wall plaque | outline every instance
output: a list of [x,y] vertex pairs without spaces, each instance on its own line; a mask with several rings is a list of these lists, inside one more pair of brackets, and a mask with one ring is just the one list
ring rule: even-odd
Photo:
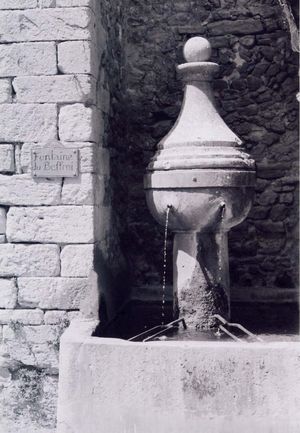
[[78,176],[79,169],[78,168],[78,149],[74,149],[61,147],[37,147],[31,150],[31,159],[32,177],[74,177]]

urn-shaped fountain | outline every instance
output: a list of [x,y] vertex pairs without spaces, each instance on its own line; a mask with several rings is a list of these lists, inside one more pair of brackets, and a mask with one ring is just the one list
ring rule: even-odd
[[210,42],[201,37],[195,37],[187,41],[184,47],[184,57],[187,63],[181,64],[176,68],[185,86],[184,99],[181,111],[175,124],[169,133],[159,142],[157,151],[148,166],[144,181],[147,202],[151,213],[160,224],[164,225],[167,211],[169,215],[169,228],[175,233],[173,251],[174,314],[185,318],[188,325],[197,329],[208,329],[215,326],[214,314],[219,314],[228,319],[230,315],[230,305],[227,232],[245,219],[251,207],[255,181],[255,162],[243,149],[242,142],[226,124],[217,112],[210,83],[218,69],[218,64],[209,61],[211,50]]

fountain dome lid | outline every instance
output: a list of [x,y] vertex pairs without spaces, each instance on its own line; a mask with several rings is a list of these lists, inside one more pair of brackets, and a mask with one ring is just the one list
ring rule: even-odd
[[193,37],[186,42],[183,49],[183,53],[187,62],[177,66],[177,70],[181,79],[185,84],[185,93],[182,108],[178,118],[175,124],[168,134],[162,139],[158,145],[158,149],[206,146],[213,147],[225,146],[234,147],[240,146],[242,142],[226,124],[220,116],[215,106],[214,97],[210,84],[215,74],[219,68],[218,64],[208,61],[212,51],[211,46],[208,40],[202,37]]
[[210,42],[204,38],[199,36],[189,39],[185,44],[183,50],[184,59],[188,62],[177,66],[177,70],[185,85],[184,98],[181,111],[176,122],[168,134],[158,143],[158,151],[148,165],[147,171],[160,170],[193,169],[205,168],[210,169],[254,169],[254,162],[245,151],[241,150],[242,141],[226,124],[219,114],[216,108],[210,82],[219,68],[218,64],[209,61],[212,51]]

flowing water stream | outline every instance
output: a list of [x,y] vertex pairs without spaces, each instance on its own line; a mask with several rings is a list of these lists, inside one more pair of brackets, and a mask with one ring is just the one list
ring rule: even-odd
[[164,234],[163,258],[163,264],[162,285],[162,292],[161,313],[161,325],[165,325],[165,306],[166,298],[165,300],[166,294],[166,282],[167,260],[167,237],[168,233],[169,215],[170,211],[172,207],[171,205],[168,205],[166,211],[165,227]]

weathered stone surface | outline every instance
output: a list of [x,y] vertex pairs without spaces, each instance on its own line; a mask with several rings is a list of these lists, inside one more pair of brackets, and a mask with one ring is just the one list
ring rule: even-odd
[[270,189],[269,189],[260,194],[260,195],[257,200],[260,205],[268,205],[272,204],[276,201],[277,197],[277,194],[273,191]]
[[53,310],[51,311],[46,311],[44,317],[44,323],[49,325],[56,324],[61,324],[69,322],[68,313],[64,311],[59,311]]
[[94,211],[92,206],[54,206],[50,207],[33,207],[29,208],[23,207],[11,207],[8,212],[7,217],[7,231],[6,229],[7,239],[11,242],[31,242],[78,243],[90,243],[94,241],[94,229],[93,225],[94,215]]
[[4,103],[8,102],[8,103],[12,101],[12,92],[11,81],[8,79],[0,79],[0,103]]
[[0,207],[0,234],[5,234],[6,232],[6,209],[2,207]]
[[82,104],[75,104],[73,105],[61,107],[59,114],[59,136],[62,141],[87,141],[98,142],[100,138],[100,133],[103,127],[103,123],[100,112],[96,108],[86,107]]
[[272,221],[281,221],[285,219],[288,213],[288,209],[285,205],[281,204],[277,204],[273,206],[270,213],[270,217]]
[[56,74],[57,70],[56,61],[56,50],[54,42],[37,42],[33,43],[5,44],[0,44],[0,76],[14,76],[48,74],[46,75]]
[[17,301],[17,289],[16,285],[15,280],[11,279],[6,279],[0,278],[0,308],[15,308]]
[[22,207],[10,207],[7,217],[7,237],[10,242],[34,242],[67,243],[90,243],[94,241],[94,230],[93,225],[94,211],[92,206],[53,206],[51,207],[34,207],[30,208]]
[[93,268],[94,258],[94,245],[67,245],[62,249],[61,256],[61,275],[65,277],[88,277],[90,272]]
[[85,173],[76,178],[65,179],[64,184],[62,190],[61,203],[64,204],[89,205],[98,204],[96,205],[102,204],[104,198],[105,188],[105,182],[103,176],[96,175]]
[[78,8],[74,9],[50,9],[46,10],[42,9],[22,11],[0,11],[1,42],[41,41],[62,40],[75,40],[79,39],[88,40],[94,35],[94,27],[95,17],[90,8]]
[[237,21],[226,20],[208,24],[207,27],[210,35],[216,36],[217,35],[223,35],[230,34],[243,35],[261,33],[263,30],[263,25],[259,19],[255,19],[249,18],[250,19],[236,20]]
[[39,178],[33,179],[29,174],[25,174],[21,175],[15,175],[11,176],[5,175],[0,175],[0,204],[11,205],[45,205],[58,204],[60,201],[61,183],[61,179],[53,179]]
[[[102,174],[102,172],[106,174],[109,172],[109,153],[108,149],[98,149],[98,147],[95,143],[83,142],[60,142],[65,146],[71,148],[79,149],[79,173],[94,173],[98,171]],[[20,164],[23,172],[31,172],[31,150],[35,147],[41,147],[42,143],[32,143],[28,142],[23,144],[21,151]]]
[[95,9],[97,0],[56,0],[56,6],[59,7],[73,7],[86,6]]
[[63,330],[60,326],[48,325],[41,325],[37,326],[27,325],[23,325],[18,323],[3,327],[3,340],[7,348],[11,358],[26,365],[36,366],[42,368],[53,368],[57,369],[58,365],[58,355],[59,339]]
[[13,379],[9,379],[9,386],[3,388],[1,394],[0,400],[2,408],[1,413],[1,427],[4,433],[56,433],[55,424],[55,417],[57,402],[57,388],[58,376],[52,371],[50,376],[43,369],[36,369],[26,365],[20,365],[14,373]]
[[6,236],[4,234],[0,234],[0,244],[7,242],[6,241]]
[[0,276],[10,276],[58,276],[60,271],[59,248],[57,245],[40,245],[2,244],[0,247]]
[[[97,145],[91,142],[91,146],[81,147],[79,152],[80,156],[80,172],[83,173],[95,173],[98,171],[100,171],[99,168],[100,159],[99,154],[99,150]],[[84,143],[88,145],[88,142]]]
[[35,141],[51,139],[56,139],[57,135],[57,117],[56,106],[53,104],[0,104],[0,141],[18,142],[23,141]]
[[96,187],[95,176],[87,173],[88,174],[81,174],[79,177],[66,179],[63,186],[61,199],[63,204],[89,205],[93,205],[95,201],[94,198],[94,188]]
[[17,9],[28,9],[37,7],[37,0],[0,0],[0,9],[4,10]]
[[[127,428],[145,433],[160,432],[179,433],[183,431],[191,433],[208,432],[238,433],[269,432],[280,433],[284,431],[289,433],[296,432],[300,427],[300,419],[298,408],[300,403],[299,362],[300,347],[299,342],[275,342],[246,344],[242,342],[209,342],[177,341],[148,345],[131,344],[125,340],[119,343],[112,339],[98,339],[90,336],[96,324],[76,321],[72,324],[62,337],[61,345],[60,381],[58,411],[58,433],[89,431],[89,425],[101,425],[104,432],[122,432]],[[172,392],[172,398],[162,409],[162,404]],[[244,402],[232,404],[238,394]],[[82,395],[88,403],[82,411]],[[118,378],[116,378],[116,369],[118,365]],[[79,374],[84,370],[85,374]]]
[[70,323],[72,320],[76,320],[82,316],[80,311],[71,311],[67,313],[68,319]]
[[95,104],[96,94],[96,81],[91,77],[84,75],[60,75],[56,76],[44,76],[36,77],[32,76],[28,77],[18,77],[13,80],[13,86],[16,93],[16,101],[23,103],[33,103],[37,102],[44,103],[69,103],[80,102],[92,104]]
[[[13,145],[5,144],[0,144],[0,172],[5,173],[13,173],[15,168],[14,157],[14,149]],[[0,188],[1,190],[1,185]]]
[[18,304],[22,307],[49,309],[58,309],[62,310],[73,309],[79,309],[81,299],[84,297],[88,287],[88,278],[82,278],[33,278],[19,277],[18,282],[19,291],[18,298]]
[[58,67],[59,71],[65,74],[76,74],[78,73],[83,74],[87,73],[97,77],[99,70],[99,64],[98,51],[96,46],[93,42],[89,41],[67,41],[58,44]]
[[40,0],[39,5],[40,3],[40,7],[46,8],[51,7],[84,7],[82,6],[91,7],[94,11],[96,8],[96,1],[98,0]]
[[280,195],[279,199],[280,203],[288,204],[292,204],[294,200],[294,196],[293,193],[284,193]]
[[20,323],[24,325],[38,325],[42,324],[44,316],[44,312],[39,309],[22,310],[22,309],[11,310],[5,309],[7,310],[0,310],[0,324],[7,324],[11,322],[16,322]]
[[39,6],[42,8],[55,8],[56,6],[56,0],[39,0]]

